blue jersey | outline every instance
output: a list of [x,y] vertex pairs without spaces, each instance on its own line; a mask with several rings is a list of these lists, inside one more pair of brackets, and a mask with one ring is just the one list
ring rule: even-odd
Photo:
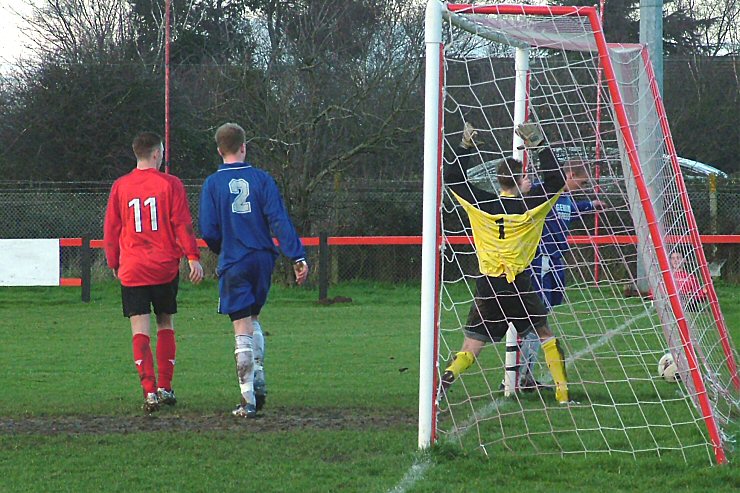
[[276,183],[268,173],[252,166],[248,163],[231,163],[221,165],[218,171],[208,177],[204,183],[201,195],[199,221],[201,235],[211,250],[219,254],[218,272],[222,273],[254,251],[268,251],[277,256],[278,252],[273,242],[272,234],[277,238],[282,252],[294,262],[305,259],[305,250],[286,211]]
[[572,221],[577,218],[580,213],[590,211],[594,209],[593,205],[591,201],[574,201],[570,194],[563,193],[557,201],[555,205],[546,218],[541,241],[539,247],[539,253],[543,253],[553,257],[560,257],[569,249],[568,240],[570,226]]

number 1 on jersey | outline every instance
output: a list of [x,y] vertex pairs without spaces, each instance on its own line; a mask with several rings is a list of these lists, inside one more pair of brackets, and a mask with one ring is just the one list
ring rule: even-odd
[[499,239],[505,239],[504,220],[504,218],[500,218],[495,221],[495,222],[499,227]]

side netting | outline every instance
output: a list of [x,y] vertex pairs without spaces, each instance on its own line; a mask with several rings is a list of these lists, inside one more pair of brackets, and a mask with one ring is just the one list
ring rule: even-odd
[[[498,6],[469,8],[449,5],[442,31],[442,132],[438,154],[444,167],[453,163],[465,121],[477,127],[475,166],[468,170],[468,180],[482,188],[497,191],[496,164],[504,157],[519,153],[533,175],[539,166],[535,153],[522,153],[512,128],[521,120],[538,122],[560,162],[586,162],[591,180],[571,197],[578,204],[603,202],[603,210],[558,210],[570,216],[570,243],[539,265],[566,279],[562,303],[551,306],[547,322],[564,347],[571,404],[559,405],[549,390],[504,392],[505,342],[490,344],[437,402],[431,436],[489,453],[508,450],[524,454],[623,453],[637,457],[646,454],[675,457],[691,463],[701,459],[725,463],[725,451],[740,407],[737,356],[720,310],[647,54],[641,46],[606,45],[593,8]],[[476,295],[475,281],[481,276],[468,217],[445,185],[440,192],[441,269],[438,286],[436,383],[463,342],[463,331]],[[678,381],[669,381],[659,373],[658,361],[669,352],[678,366]],[[541,352],[533,374],[542,384],[553,383]],[[514,65],[518,53],[527,63]]]

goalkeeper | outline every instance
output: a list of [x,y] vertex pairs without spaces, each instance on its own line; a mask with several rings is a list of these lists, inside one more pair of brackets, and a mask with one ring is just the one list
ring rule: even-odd
[[547,364],[555,384],[555,396],[558,402],[566,404],[569,400],[563,351],[547,324],[547,311],[540,297],[534,292],[527,268],[533,260],[542,235],[545,218],[558,199],[565,184],[559,163],[549,148],[540,146],[545,139],[537,125],[529,123],[519,125],[515,130],[530,151],[538,151],[541,167],[542,183],[533,188],[529,177],[524,173],[522,162],[511,157],[502,161],[497,170],[497,179],[501,190],[498,194],[476,187],[467,180],[466,171],[474,151],[476,131],[470,123],[466,123],[456,158],[444,169],[444,182],[469,216],[481,274],[476,283],[476,295],[463,330],[465,337],[462,347],[442,376],[441,389],[444,393],[458,376],[472,365],[487,342],[499,342],[505,335],[510,321],[519,334],[525,335],[534,329],[540,339]]

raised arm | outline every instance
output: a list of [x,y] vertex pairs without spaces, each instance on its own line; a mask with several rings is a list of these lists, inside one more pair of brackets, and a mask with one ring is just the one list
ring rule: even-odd
[[540,163],[540,173],[542,181],[539,186],[532,189],[526,198],[528,207],[532,208],[550,199],[556,194],[562,190],[565,185],[565,179],[559,162],[549,147],[543,145],[545,142],[544,136],[539,126],[534,123],[524,123],[517,126],[515,130],[524,142],[526,148],[530,151],[538,151],[538,155]]
[[475,153],[474,142],[477,132],[470,123],[466,123],[463,132],[462,140],[456,150],[451,162],[445,163],[444,170],[444,183],[454,193],[467,202],[477,206],[481,203],[497,199],[498,197],[495,193],[482,189],[474,185],[467,180],[467,171],[470,166],[472,157]]
[[565,186],[565,179],[559,162],[549,147],[544,147],[537,153],[540,161],[540,172],[543,182],[542,186],[547,195],[551,196],[559,192]]

